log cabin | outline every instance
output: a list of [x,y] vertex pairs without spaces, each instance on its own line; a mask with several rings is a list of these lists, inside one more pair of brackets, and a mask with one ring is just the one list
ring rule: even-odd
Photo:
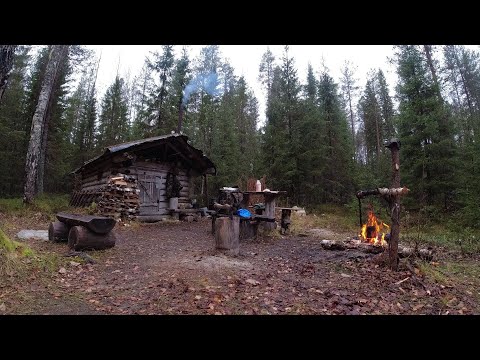
[[212,161],[205,156],[201,150],[195,148],[188,143],[188,137],[182,134],[174,133],[169,135],[148,138],[107,147],[101,155],[87,161],[80,167],[73,171],[74,179],[74,190],[71,205],[78,206],[89,206],[93,201],[98,202],[106,185],[112,177],[121,174],[136,180],[137,187],[139,191],[139,206],[136,216],[137,220],[151,221],[160,220],[170,215],[166,184],[168,176],[175,175],[181,186],[178,201],[179,208],[189,208],[193,192],[192,182],[195,177],[202,176],[212,175],[216,175],[216,168]]

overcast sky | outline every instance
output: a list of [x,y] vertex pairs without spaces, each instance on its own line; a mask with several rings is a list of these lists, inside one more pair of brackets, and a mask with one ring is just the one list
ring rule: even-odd
[[[366,82],[367,73],[372,69],[380,68],[385,72],[391,95],[394,95],[394,88],[397,80],[394,67],[388,62],[388,58],[393,56],[393,45],[290,45],[290,54],[294,58],[300,81],[305,83],[308,62],[312,65],[316,73],[321,69],[323,60],[337,84],[341,76],[340,70],[345,60],[349,60],[358,67],[356,76],[359,80],[358,84],[362,90]],[[106,89],[114,81],[118,65],[120,76],[126,76],[129,72],[131,77],[136,76],[142,67],[146,56],[152,51],[161,51],[161,45],[93,45],[88,47],[94,49],[98,54],[102,53],[102,57],[98,77],[98,96],[100,100]],[[220,45],[221,55],[229,60],[230,64],[234,67],[236,75],[245,77],[248,84],[259,101],[260,109],[260,119],[263,123],[265,117],[265,105],[264,94],[258,79],[258,71],[261,58],[268,45],[224,45]],[[277,59],[281,61],[284,45],[269,45],[271,50]],[[199,45],[189,45],[190,60],[197,56],[203,46]],[[179,56],[182,46],[182,44],[175,47],[175,54]]]

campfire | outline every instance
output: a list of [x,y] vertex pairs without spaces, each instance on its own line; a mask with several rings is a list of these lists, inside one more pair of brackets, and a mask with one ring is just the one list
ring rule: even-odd
[[374,212],[371,209],[368,214],[368,218],[367,223],[363,224],[359,238],[363,241],[374,245],[383,246],[387,246],[386,237],[390,229],[390,227],[375,216]]

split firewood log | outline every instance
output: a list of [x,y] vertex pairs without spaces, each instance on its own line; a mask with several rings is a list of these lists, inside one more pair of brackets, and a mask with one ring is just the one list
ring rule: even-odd
[[340,241],[328,240],[322,240],[320,243],[323,248],[327,250],[345,250],[346,248],[345,244],[344,243]]

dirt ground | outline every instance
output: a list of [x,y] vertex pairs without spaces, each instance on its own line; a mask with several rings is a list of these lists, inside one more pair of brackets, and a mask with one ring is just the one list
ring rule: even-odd
[[[9,314],[480,314],[477,283],[466,281],[452,283],[426,275],[421,266],[401,264],[401,271],[393,272],[378,264],[372,256],[354,251],[326,251],[320,245],[320,241],[328,235],[340,238],[349,234],[338,234],[319,229],[301,237],[289,236],[266,237],[241,242],[239,257],[229,257],[216,253],[209,219],[203,218],[198,222],[163,222],[152,224],[116,225],[117,246],[108,250],[87,252],[96,260],[96,264],[88,264],[82,259],[62,256],[51,264],[50,270],[32,274],[21,281],[12,278],[0,285],[0,313]],[[66,243],[54,243],[31,239],[26,242],[40,254],[67,254]],[[30,225],[32,229],[48,228],[46,218],[7,227],[6,232],[11,236],[23,226]],[[478,260],[470,259],[470,263],[478,264]],[[435,267],[435,262],[427,266]]]

